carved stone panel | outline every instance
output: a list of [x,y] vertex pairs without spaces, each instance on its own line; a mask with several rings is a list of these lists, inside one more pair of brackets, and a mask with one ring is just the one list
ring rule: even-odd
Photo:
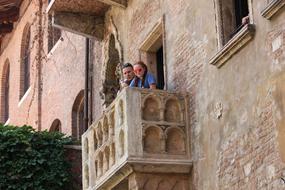
[[103,120],[103,140],[105,143],[108,139],[109,135],[109,126],[108,121],[106,115]]
[[103,160],[103,168],[104,174],[109,168],[109,163],[110,155],[110,151],[109,147],[106,147],[104,151]]
[[161,150],[162,144],[161,140],[162,138],[162,129],[158,127],[152,126],[145,128],[144,137],[144,143],[143,148],[144,146],[144,151],[148,153],[160,153],[163,151]]
[[144,101],[143,114],[143,119],[149,121],[159,121],[160,119],[160,114],[159,103],[158,99],[157,99],[153,97],[149,97]]
[[119,136],[119,157],[122,157],[124,155],[125,151],[125,135],[123,130],[121,130]]
[[180,106],[178,101],[173,99],[171,99],[167,101],[165,105],[165,113],[164,118],[165,116],[165,121],[170,122],[180,122],[181,120],[181,115],[180,117],[181,111]]
[[183,131],[179,128],[175,127],[171,127],[166,130],[166,149],[167,153],[174,154],[185,154],[186,150],[185,149],[185,135]]

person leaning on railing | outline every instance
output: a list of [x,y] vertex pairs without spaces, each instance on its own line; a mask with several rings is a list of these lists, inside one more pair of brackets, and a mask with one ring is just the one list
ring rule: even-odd
[[148,71],[147,66],[141,61],[140,61],[133,65],[135,75],[134,79],[131,81],[130,86],[131,87],[148,88],[152,89],[156,89],[156,81],[154,76],[149,72]]
[[120,82],[122,83],[121,84],[122,88],[129,86],[131,82],[134,78],[135,76],[132,64],[130,63],[126,63],[122,66],[123,76],[124,80]]

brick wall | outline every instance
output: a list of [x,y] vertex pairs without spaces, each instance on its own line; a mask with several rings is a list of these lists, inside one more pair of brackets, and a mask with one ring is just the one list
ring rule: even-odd
[[219,168],[218,172],[219,180],[219,189],[280,189],[284,188],[284,184],[281,178],[284,174],[285,165],[282,161],[280,157],[277,140],[276,115],[274,115],[274,109],[275,105],[270,91],[266,98],[262,100],[259,110],[261,111],[256,117],[257,125],[258,127],[251,129],[244,134],[239,134],[235,132],[230,136],[226,138],[224,143],[222,145],[222,149],[219,155]]
[[71,167],[71,181],[68,187],[68,189],[73,190],[81,190],[82,188],[82,151],[79,149],[74,148],[70,147],[66,147],[65,150],[65,152],[66,160],[70,163]]

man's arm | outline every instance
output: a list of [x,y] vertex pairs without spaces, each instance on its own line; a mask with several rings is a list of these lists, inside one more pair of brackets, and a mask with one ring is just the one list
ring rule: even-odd
[[156,84],[150,84],[150,89],[156,89]]

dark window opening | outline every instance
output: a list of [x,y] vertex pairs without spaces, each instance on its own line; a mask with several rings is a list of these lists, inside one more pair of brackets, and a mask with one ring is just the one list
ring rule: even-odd
[[249,23],[249,14],[248,1],[246,0],[220,0],[221,17],[222,27],[222,33],[223,31],[222,38],[223,44],[225,44],[237,33],[243,28],[243,26]]
[[55,119],[57,120],[54,120],[50,128],[50,132],[61,132],[61,123],[59,119]]
[[159,89],[163,89],[164,87],[164,68],[163,61],[164,63],[163,56],[163,46],[161,46],[156,53],[156,58],[157,80],[157,88]]
[[30,80],[31,58],[31,52],[33,41],[32,42],[31,32],[31,28],[29,24],[27,24],[24,29],[22,39],[21,50],[21,54],[20,73],[20,83],[19,96],[19,100],[22,98],[30,86]]
[[53,48],[56,43],[61,37],[61,30],[52,26],[52,16],[49,16],[48,19],[48,51],[49,53],[52,48]]
[[247,16],[248,16],[249,13],[248,4],[247,0],[235,0],[235,6],[236,24],[236,28],[239,28],[242,24],[242,19]]
[[4,91],[4,122],[6,122],[9,118],[9,82],[10,80],[9,81],[10,72],[9,74],[10,69],[8,64],[8,67],[6,71],[6,77],[4,81],[4,86],[5,84]]
[[81,137],[84,132],[85,132],[84,125],[84,91],[82,90],[77,96],[73,105],[72,110],[72,138],[75,140],[81,140]]
[[144,44],[141,46],[143,61],[147,64],[149,72],[151,73],[155,76],[156,82],[156,88],[159,89],[164,89],[166,85],[165,82],[165,75],[164,77],[165,71],[164,48],[163,43],[162,26],[158,26],[160,27],[156,29],[156,32],[153,32],[148,39],[146,39]]
[[22,92],[26,92],[28,89],[30,85],[30,56],[31,40],[31,30],[29,29],[26,39],[25,45],[24,56],[24,86],[23,90],[25,90]]

